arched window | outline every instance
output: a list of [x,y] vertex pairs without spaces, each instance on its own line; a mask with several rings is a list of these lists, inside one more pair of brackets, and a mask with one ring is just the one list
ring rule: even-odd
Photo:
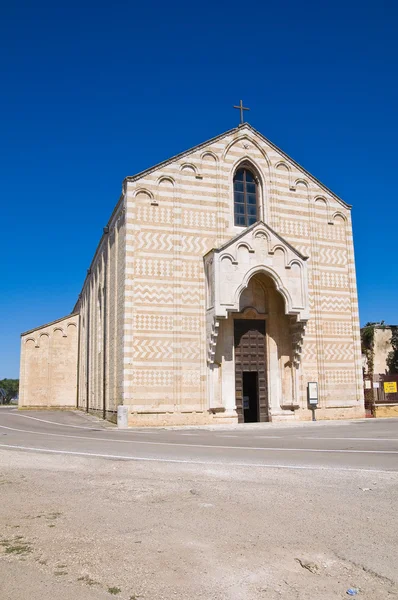
[[240,226],[247,227],[255,223],[258,219],[257,198],[258,194],[257,185],[255,178],[252,172],[245,168],[241,168],[236,171],[233,182],[234,186],[234,222],[236,226]]

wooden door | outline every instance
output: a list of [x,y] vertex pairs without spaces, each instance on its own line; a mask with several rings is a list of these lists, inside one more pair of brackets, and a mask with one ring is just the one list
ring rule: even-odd
[[244,422],[243,393],[243,373],[248,372],[257,372],[257,387],[258,417],[259,421],[268,421],[267,374],[266,367],[265,320],[235,319],[234,324],[235,368],[236,404],[239,422]]

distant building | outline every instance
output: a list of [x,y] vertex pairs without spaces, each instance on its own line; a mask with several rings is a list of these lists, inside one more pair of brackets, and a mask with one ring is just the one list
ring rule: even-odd
[[361,329],[361,333],[363,358],[364,391],[366,416],[381,417],[398,417],[398,374],[390,371],[389,355],[393,350],[392,340],[393,334],[398,328],[398,326],[379,324],[369,324]]
[[[369,354],[367,353],[363,354],[363,360],[364,374],[368,375],[379,374],[387,374],[389,371],[387,363],[387,359],[390,352],[393,350],[391,342],[393,332],[398,326],[393,325],[375,324],[374,326],[373,349],[373,354],[372,359],[369,359]],[[362,336],[365,327],[361,329],[361,334]]]

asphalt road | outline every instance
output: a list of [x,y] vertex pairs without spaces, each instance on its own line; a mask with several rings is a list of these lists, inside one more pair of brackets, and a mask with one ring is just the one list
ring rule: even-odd
[[199,428],[167,429],[141,429],[119,430],[113,426],[83,413],[54,411],[19,411],[15,408],[1,408],[0,413],[0,447],[25,452],[34,452],[137,461],[150,461],[176,463],[293,469],[398,472],[398,419],[303,423],[291,426],[264,424],[207,429]]

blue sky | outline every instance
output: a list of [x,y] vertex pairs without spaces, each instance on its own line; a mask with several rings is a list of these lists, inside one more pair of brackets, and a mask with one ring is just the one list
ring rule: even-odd
[[398,11],[396,2],[267,2],[256,0],[246,5],[239,2],[115,2],[2,2],[0,29],[1,73],[0,114],[1,227],[0,378],[19,376],[19,333],[67,314],[72,309],[102,231],[119,196],[123,179],[237,125],[238,113],[231,107],[242,99],[250,107],[249,122],[352,206],[361,322],[380,319],[398,325],[397,226],[397,164],[398,48],[396,30]]

